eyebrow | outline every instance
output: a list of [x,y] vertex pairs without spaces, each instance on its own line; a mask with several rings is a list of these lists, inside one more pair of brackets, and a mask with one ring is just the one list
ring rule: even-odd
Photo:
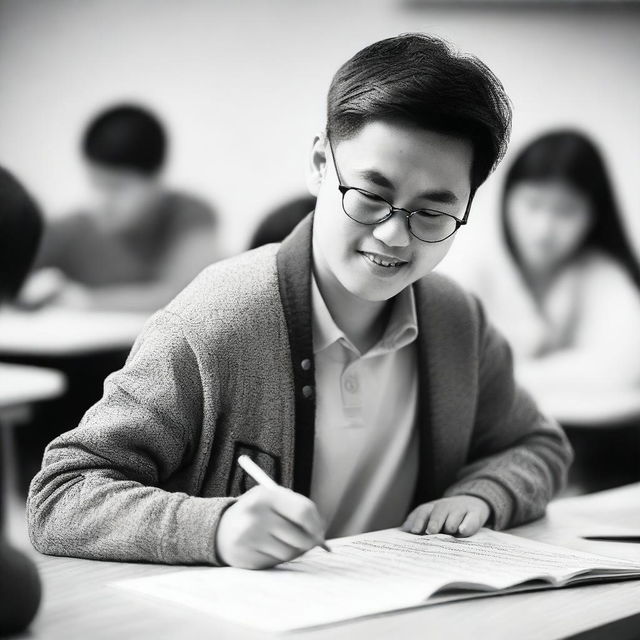
[[[453,192],[447,189],[435,189],[428,190],[419,195],[418,198],[426,199],[435,202],[443,204],[454,204],[458,203],[459,199]],[[374,169],[368,169],[357,172],[362,178],[379,186],[386,189],[395,190],[393,183],[388,178],[378,171]]]

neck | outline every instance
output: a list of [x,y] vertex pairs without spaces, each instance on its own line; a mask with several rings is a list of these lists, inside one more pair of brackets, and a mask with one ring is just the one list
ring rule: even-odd
[[101,216],[104,225],[117,233],[125,235],[143,232],[152,225],[156,216],[158,207],[164,196],[164,192],[160,185],[155,184],[149,187],[144,197],[140,199],[135,208],[130,210],[127,214],[118,216],[115,222],[109,210],[105,210],[105,215]]
[[540,302],[544,299],[558,277],[567,265],[561,264],[548,268],[533,268],[523,265],[523,271],[525,279],[535,299]]
[[343,286],[328,268],[322,257],[314,248],[313,255],[313,270],[316,281],[325,303],[335,323],[361,353],[365,353],[378,342],[385,330],[388,320],[391,307],[391,301],[368,301],[354,295]]

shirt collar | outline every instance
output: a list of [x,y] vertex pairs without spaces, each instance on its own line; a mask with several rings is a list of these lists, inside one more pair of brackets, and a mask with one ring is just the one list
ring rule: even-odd
[[314,354],[321,352],[337,342],[343,343],[347,348],[364,357],[371,357],[395,351],[400,349],[416,340],[418,333],[418,328],[415,296],[412,285],[407,287],[395,297],[390,317],[386,328],[380,340],[365,354],[360,354],[341,329],[335,323],[319,289],[314,275],[312,275],[311,296],[312,305],[313,345]]

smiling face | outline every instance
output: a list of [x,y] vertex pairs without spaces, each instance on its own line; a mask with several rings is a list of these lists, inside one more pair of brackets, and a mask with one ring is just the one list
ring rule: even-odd
[[462,139],[397,123],[375,121],[365,125],[354,137],[334,143],[335,163],[327,140],[319,136],[314,143],[308,180],[309,189],[318,197],[314,217],[313,250],[315,274],[325,282],[337,283],[354,296],[371,302],[389,300],[411,284],[431,272],[447,253],[453,242],[455,234],[440,243],[423,243],[409,232],[406,217],[402,212],[396,212],[387,220],[376,225],[364,225],[348,217],[343,209],[336,164],[343,184],[377,194],[395,206],[412,211],[420,209],[434,209],[462,219],[470,196],[470,179],[473,154],[471,143]]

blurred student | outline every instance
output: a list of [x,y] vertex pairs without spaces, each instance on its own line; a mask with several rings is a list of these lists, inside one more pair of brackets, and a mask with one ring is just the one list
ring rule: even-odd
[[191,196],[168,190],[161,180],[167,149],[167,137],[163,125],[153,113],[136,105],[119,105],[102,112],[90,124],[84,135],[83,150],[90,182],[96,197],[92,207],[49,222],[35,267],[42,270],[31,279],[21,297],[23,304],[36,306],[45,303],[92,308],[152,311],[164,305],[204,267],[218,257],[216,245],[216,219],[211,209],[203,202]]
[[[42,222],[39,209],[23,188],[12,175],[0,167],[0,303],[11,299],[15,296],[31,266],[41,236]],[[34,617],[40,601],[41,589],[36,568],[24,554],[11,547],[5,536],[3,470],[0,466],[0,635],[16,633],[24,629]],[[2,439],[0,439],[0,463],[3,459]]]
[[640,268],[627,239],[604,162],[594,143],[581,133],[568,129],[548,133],[531,142],[520,152],[507,172],[502,200],[501,223],[503,245],[498,253],[487,251],[470,258],[465,268],[456,276],[480,297],[491,319],[509,340],[515,354],[517,378],[541,401],[564,391],[591,393],[637,388],[640,392]]
[[[80,426],[49,444],[40,474],[32,481],[28,506],[31,541],[41,552],[103,559],[222,564],[255,569],[272,566],[301,555],[325,538],[396,526],[419,535],[443,532],[470,537],[486,524],[501,530],[543,515],[547,502],[563,483],[572,453],[559,426],[539,412],[529,396],[514,384],[508,345],[487,321],[478,303],[451,281],[431,272],[450,249],[457,231],[466,223],[475,191],[484,182],[506,149],[511,118],[509,101],[497,77],[476,57],[459,54],[444,41],[424,34],[405,34],[377,42],[358,52],[337,71],[329,89],[326,128],[313,138],[306,183],[317,199],[315,210],[280,244],[270,244],[209,268],[146,325],[124,368],[107,379],[104,398],[87,413]],[[281,487],[254,486],[238,464],[239,454],[249,454]]]
[[316,198],[311,195],[305,195],[294,199],[280,206],[268,214],[259,225],[254,234],[251,240],[249,248],[254,249],[267,244],[282,242],[304,218],[314,210],[316,202]]

